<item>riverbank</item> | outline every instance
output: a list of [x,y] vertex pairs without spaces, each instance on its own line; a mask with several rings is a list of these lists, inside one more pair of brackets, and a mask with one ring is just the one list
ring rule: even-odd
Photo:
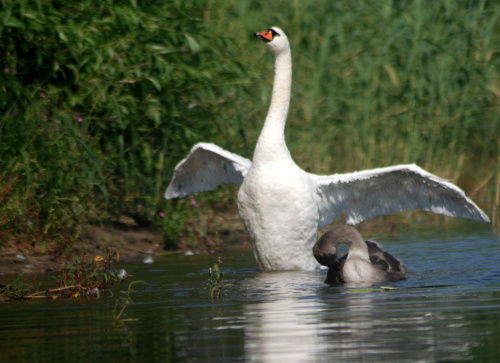
[[7,247],[0,254],[0,275],[17,275],[22,272],[24,274],[39,274],[59,271],[59,270],[85,253],[92,256],[106,254],[108,249],[119,253],[121,261],[128,261],[136,259],[143,259],[149,256],[164,252],[162,232],[158,229],[147,229],[130,226],[92,226],[73,244],[66,249],[61,255],[55,256],[50,253],[51,246],[47,246],[45,252],[39,249],[27,250],[17,250]]

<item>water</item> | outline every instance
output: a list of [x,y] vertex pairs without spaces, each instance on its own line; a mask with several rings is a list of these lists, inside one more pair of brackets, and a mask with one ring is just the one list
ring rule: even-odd
[[443,227],[433,230],[415,228],[411,231],[393,238],[382,236],[375,238],[389,251],[401,259],[408,268],[407,281],[383,284],[399,288],[391,291],[369,291],[343,286],[330,286],[323,283],[327,271],[262,273],[258,270],[251,251],[235,246],[221,256],[227,278],[221,302],[210,302],[207,297],[207,268],[215,262],[217,255],[174,255],[155,258],[154,264],[130,263],[124,267],[144,284],[134,285],[133,302],[125,310],[124,321],[113,324],[113,308],[121,290],[126,290],[126,285],[119,286],[113,297],[98,300],[34,301],[13,302],[0,305],[0,361],[91,361],[244,362],[373,362],[500,361],[500,240],[488,228],[471,223],[455,223],[448,228]]

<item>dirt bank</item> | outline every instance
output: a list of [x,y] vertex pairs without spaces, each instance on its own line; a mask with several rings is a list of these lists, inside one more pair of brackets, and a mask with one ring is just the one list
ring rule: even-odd
[[16,275],[22,272],[26,274],[37,274],[61,270],[64,265],[72,262],[75,258],[81,256],[85,252],[91,255],[101,255],[106,254],[108,248],[119,253],[121,261],[129,261],[135,259],[145,258],[146,256],[163,252],[163,243],[161,231],[153,229],[141,229],[137,227],[125,227],[92,227],[87,230],[77,242],[72,245],[59,256],[54,256],[40,250],[27,251],[17,250],[10,248],[5,248],[0,254],[0,275]]

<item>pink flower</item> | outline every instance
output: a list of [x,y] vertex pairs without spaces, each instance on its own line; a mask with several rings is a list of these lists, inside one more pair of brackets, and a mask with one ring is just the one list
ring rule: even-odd
[[9,73],[9,68],[7,67],[5,67],[4,70],[5,73]]
[[83,120],[83,118],[82,117],[78,117],[77,121],[78,119],[78,122],[82,122]]
[[191,204],[193,205],[197,205],[197,204],[196,200],[192,197],[191,198]]
[[40,95],[43,99],[44,98],[46,97],[44,93],[42,93],[44,92],[40,93]]
[[164,212],[161,212],[159,213],[160,217],[164,217],[165,216]]

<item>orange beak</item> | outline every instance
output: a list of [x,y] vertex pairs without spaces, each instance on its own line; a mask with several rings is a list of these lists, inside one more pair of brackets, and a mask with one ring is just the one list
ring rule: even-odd
[[264,41],[268,41],[268,42],[272,40],[273,38],[273,32],[269,30],[265,30],[267,31],[256,33],[255,32],[254,36],[262,38]]

